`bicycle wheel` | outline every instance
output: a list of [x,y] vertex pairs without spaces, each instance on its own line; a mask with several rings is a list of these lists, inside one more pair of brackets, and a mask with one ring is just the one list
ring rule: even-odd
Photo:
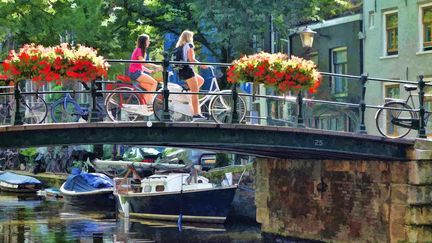
[[[164,106],[163,96],[162,94],[158,94],[154,97],[153,102],[153,108],[154,114],[157,120],[162,121],[162,117]],[[191,118],[191,117],[179,112],[174,111],[171,109],[169,109],[171,120],[174,122],[184,122],[193,120]]]
[[[218,123],[230,123],[232,120],[232,113],[233,99],[231,95],[218,95],[214,96],[210,102],[209,110],[214,120]],[[239,119],[239,123],[243,121],[246,115],[246,103],[243,97],[238,96],[237,105],[237,110]],[[226,94],[231,94],[231,90],[224,90],[219,93]]]
[[[393,118],[408,119],[412,119],[416,117],[416,114],[412,110],[410,106],[402,102],[390,102],[383,104],[386,109],[382,108],[378,110],[375,117],[376,123],[377,128],[380,134],[386,137],[391,138],[401,138],[407,135],[411,130],[411,128],[403,127],[393,124],[392,121]],[[407,109],[411,111],[404,111],[399,109]]]
[[41,96],[37,95],[22,95],[20,102],[20,110],[23,114],[23,122],[26,124],[38,124],[43,122],[47,116],[48,112],[48,107],[45,101]]
[[[108,95],[105,101],[105,106],[106,112],[109,118],[113,121],[133,121],[137,120],[140,116],[139,109],[141,105],[141,102],[137,94],[129,93],[113,93]],[[134,91],[130,88],[122,88],[120,89],[116,89],[117,92],[122,90],[129,91]]]
[[79,105],[75,103],[67,100],[65,105],[63,99],[54,103],[51,108],[51,115],[53,122],[57,123],[78,122],[79,118],[81,117]]

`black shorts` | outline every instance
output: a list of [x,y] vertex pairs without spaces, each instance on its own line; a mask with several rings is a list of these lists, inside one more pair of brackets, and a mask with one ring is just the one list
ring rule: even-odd
[[195,77],[195,74],[192,68],[188,66],[186,67],[184,67],[179,70],[179,77],[184,80],[191,79],[189,78]]

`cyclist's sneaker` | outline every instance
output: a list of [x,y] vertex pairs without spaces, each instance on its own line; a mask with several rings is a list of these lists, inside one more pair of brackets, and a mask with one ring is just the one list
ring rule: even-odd
[[206,120],[207,118],[204,116],[200,114],[197,114],[192,116],[192,120],[193,122],[198,121]]

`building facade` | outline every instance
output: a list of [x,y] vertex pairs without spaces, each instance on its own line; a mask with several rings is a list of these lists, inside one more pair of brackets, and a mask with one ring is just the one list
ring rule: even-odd
[[[290,35],[289,41],[290,45],[290,54],[297,56],[309,58],[316,63],[319,71],[325,72],[356,75],[360,75],[363,71],[362,15],[360,14],[356,14],[328,20],[321,23],[309,25],[308,27],[317,32],[312,49],[307,49],[303,48],[298,32],[304,29],[307,26],[301,26],[297,28],[294,34]],[[311,114],[305,114],[312,117],[309,125],[316,128],[330,130],[355,132],[358,128],[359,122],[359,109],[355,107],[328,105],[313,103],[310,110]],[[323,76],[323,80],[317,93],[313,95],[314,99],[330,101],[334,101],[359,104],[361,97],[361,82],[357,79],[351,79],[339,77],[331,77]]]
[[[365,35],[364,42],[365,49],[364,56],[364,70],[371,77],[414,81],[418,80],[419,75],[424,75],[426,81],[432,81],[432,0],[369,0],[363,2],[364,30]],[[390,99],[405,99],[408,94],[404,89],[402,84],[386,82],[378,82],[368,81],[366,88],[366,103],[372,105],[381,105]],[[366,116],[366,126],[368,134],[378,134],[374,117],[377,109],[367,109]],[[426,109],[431,111],[432,105],[432,89],[426,89]],[[393,133],[398,133],[397,127],[389,125],[387,131]],[[414,100],[418,101],[418,96],[417,91],[413,91]],[[428,135],[432,132],[430,124],[427,128]],[[409,136],[415,136],[417,132],[413,131]]]

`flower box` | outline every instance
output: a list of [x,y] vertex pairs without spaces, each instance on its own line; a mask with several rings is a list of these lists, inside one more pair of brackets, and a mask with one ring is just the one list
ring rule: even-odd
[[97,51],[92,48],[81,45],[76,47],[72,47],[67,44],[63,44],[52,47],[45,47],[41,45],[27,44],[22,47],[18,52],[11,51],[3,64],[4,74],[10,79],[19,81],[29,79],[37,83],[42,83],[55,81],[56,82],[71,80],[78,80],[86,82],[94,80],[98,77],[106,77],[109,65],[103,57],[97,55]]
[[232,83],[245,82],[262,83],[267,87],[271,87],[283,93],[290,91],[295,92],[308,91],[311,93],[315,93],[320,84],[320,76],[313,62],[305,59],[293,56],[290,58],[285,54],[280,53],[272,54],[261,52],[260,53],[243,57],[233,62],[233,65],[227,70],[228,82]]

